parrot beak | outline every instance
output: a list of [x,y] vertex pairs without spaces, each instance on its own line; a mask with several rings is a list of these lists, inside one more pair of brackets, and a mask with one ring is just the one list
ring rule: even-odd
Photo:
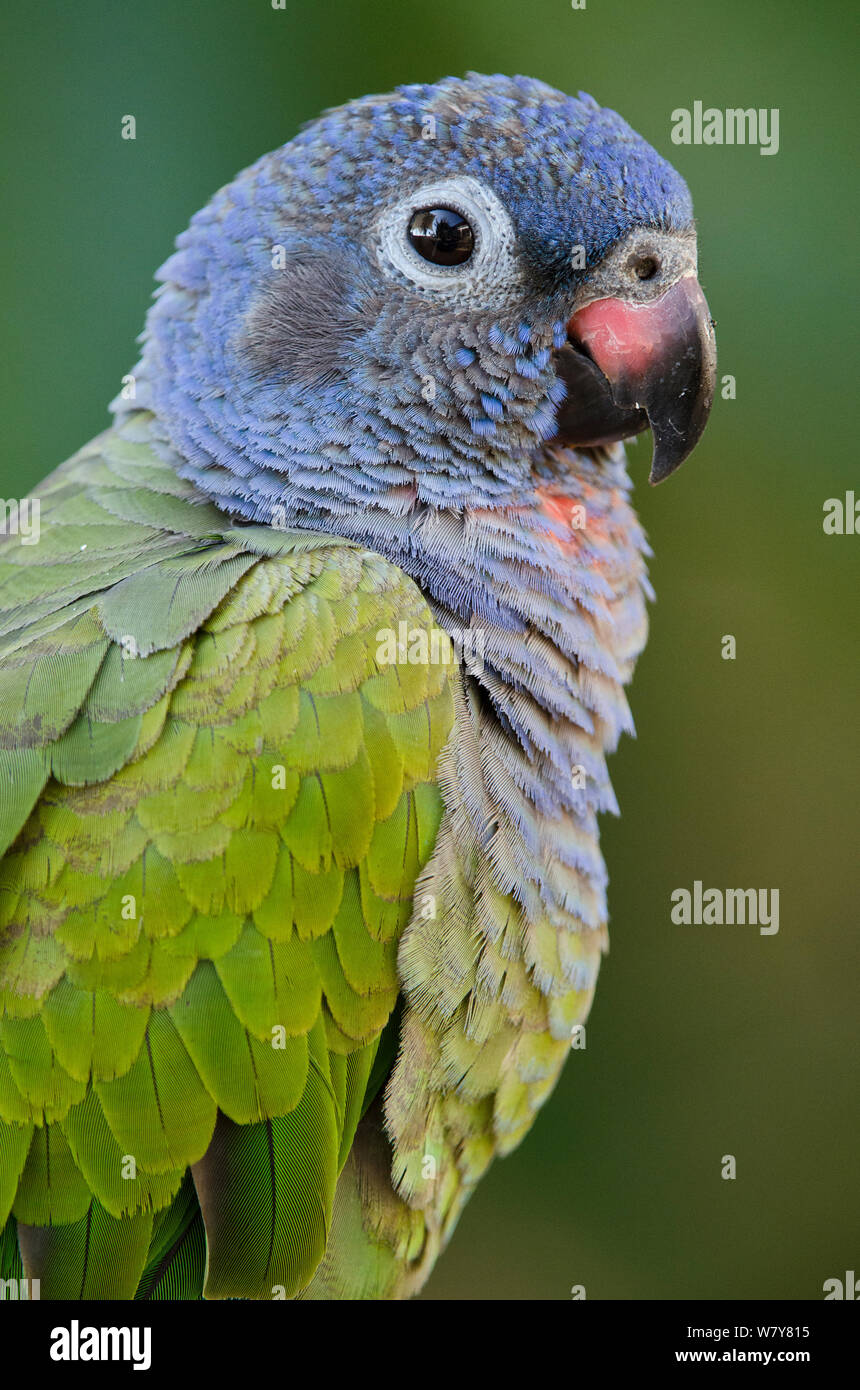
[[568,388],[568,396],[559,413],[559,436],[565,443],[602,444],[634,434],[650,426],[655,441],[649,480],[653,485],[665,479],[689,456],[704,431],[713,400],[716,376],[716,349],[712,322],[704,295],[694,274],[686,273],[660,295],[645,302],[615,296],[595,299],[576,311],[568,321],[568,344],[558,353],[557,368]]

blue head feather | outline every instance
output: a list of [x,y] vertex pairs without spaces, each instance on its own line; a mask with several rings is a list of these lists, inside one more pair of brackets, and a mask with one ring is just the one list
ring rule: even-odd
[[[249,167],[197,214],[159,274],[162,284],[147,320],[138,399],[153,408],[184,463],[181,470],[225,509],[250,519],[319,525],[372,505],[397,516],[418,507],[512,502],[528,495],[541,440],[551,436],[563,389],[551,365],[578,285],[609,248],[637,226],[678,232],[692,225],[691,201],[683,180],[621,118],[584,95],[572,99],[532,78],[470,75],[356,101],[326,113],[285,146]],[[417,284],[380,256],[380,222],[421,187],[466,179],[502,210],[499,239],[510,273],[453,297]]]

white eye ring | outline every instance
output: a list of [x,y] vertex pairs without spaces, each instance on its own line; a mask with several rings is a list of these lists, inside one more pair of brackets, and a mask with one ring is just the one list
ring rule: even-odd
[[[506,208],[490,189],[470,176],[462,175],[422,185],[381,211],[376,226],[379,264],[385,273],[422,291],[452,301],[467,301],[473,306],[495,308],[523,278],[516,250],[516,232]],[[409,240],[409,225],[416,210],[433,207],[451,208],[467,220],[473,230],[475,243],[472,255],[460,266],[435,265],[421,257]]]

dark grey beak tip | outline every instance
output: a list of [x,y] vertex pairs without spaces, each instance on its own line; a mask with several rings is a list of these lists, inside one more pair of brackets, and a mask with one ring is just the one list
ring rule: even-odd
[[647,400],[643,401],[654,436],[654,450],[648,482],[655,485],[665,480],[689,457],[701,438],[708,420],[714,397],[716,378],[716,347],[713,325],[704,296],[696,280],[680,282],[683,309],[679,316],[680,335],[676,342],[676,351],[664,362],[661,374],[647,384]]

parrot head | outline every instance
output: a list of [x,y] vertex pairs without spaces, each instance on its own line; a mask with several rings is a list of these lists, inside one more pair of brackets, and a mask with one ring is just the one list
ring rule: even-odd
[[286,145],[244,171],[195,216],[159,275],[162,282],[147,320],[138,401],[156,411],[190,478],[227,510],[256,521],[271,520],[276,508],[291,523],[378,506],[397,516],[420,506],[503,505],[526,500],[552,451],[604,446],[650,427],[655,441],[650,481],[661,481],[687,457],[703,431],[713,396],[716,363],[712,324],[696,275],[696,242],[689,191],[675,170],[614,113],[583,94],[573,99],[533,79],[472,75],[362,99],[326,113]]

